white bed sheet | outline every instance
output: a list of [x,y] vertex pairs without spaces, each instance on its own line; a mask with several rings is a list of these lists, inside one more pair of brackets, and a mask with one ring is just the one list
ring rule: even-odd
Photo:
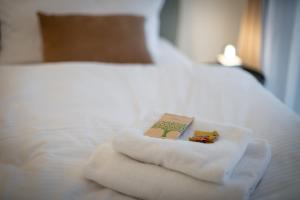
[[300,183],[300,141],[300,121],[297,116],[268,92],[250,75],[238,69],[220,68],[174,64],[156,66],[120,65],[93,63],[58,63],[54,64],[27,65],[0,67],[0,191],[0,199],[127,199],[123,195],[102,187],[86,180],[82,176],[82,167],[95,147],[122,129],[137,123],[150,114],[168,112],[189,115],[201,119],[239,125],[253,129],[256,137],[268,139],[272,146],[272,160],[269,168],[252,199],[297,199],[300,195],[299,187]]
[[160,37],[159,47],[159,51],[156,60],[156,65],[173,65],[188,66],[193,64],[191,60],[172,44],[167,39],[161,38]]

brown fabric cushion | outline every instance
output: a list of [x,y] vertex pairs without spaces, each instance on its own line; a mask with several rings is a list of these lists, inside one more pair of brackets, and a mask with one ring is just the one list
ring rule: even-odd
[[45,62],[66,61],[95,61],[121,63],[153,63],[146,45],[144,30],[144,18],[139,16],[120,15],[110,16],[95,16],[73,15],[47,15],[40,13],[38,13],[43,41],[43,54]]

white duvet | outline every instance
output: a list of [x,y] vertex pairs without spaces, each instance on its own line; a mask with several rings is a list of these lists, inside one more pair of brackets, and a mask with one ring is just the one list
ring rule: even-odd
[[135,123],[139,122],[152,112],[161,113],[168,112],[193,116],[200,119],[242,126],[252,129],[255,137],[267,139],[272,146],[272,158],[271,163],[263,179],[251,199],[297,199],[300,195],[300,119],[277,100],[268,92],[250,75],[238,69],[196,66],[141,66],[86,63],[61,63],[7,67],[0,67],[0,199],[21,199],[25,200],[38,199],[127,199],[125,196],[100,186],[83,178],[82,167],[97,145]]

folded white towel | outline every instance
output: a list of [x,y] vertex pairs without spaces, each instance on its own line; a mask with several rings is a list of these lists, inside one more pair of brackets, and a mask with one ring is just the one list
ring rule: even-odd
[[104,186],[128,195],[143,199],[156,200],[180,200],[185,199],[192,200],[201,199],[205,200],[212,199],[247,199],[256,186],[258,182],[261,178],[270,160],[271,153],[269,145],[264,140],[255,140],[249,143],[245,155],[234,170],[230,179],[226,184],[222,185],[204,181],[200,181],[189,176],[155,165],[139,162],[128,157],[113,150],[111,143],[107,143],[100,145],[90,159],[84,171],[85,177],[98,183]]
[[227,181],[231,175],[234,168],[243,155],[250,140],[251,130],[239,127],[219,124],[195,120],[192,126],[192,130],[197,130],[210,131],[217,130],[220,135],[216,143],[209,144],[199,143],[187,141],[162,139],[144,136],[142,131],[132,129],[121,135],[113,140],[113,148],[117,151],[137,160],[162,166],[166,168],[181,172],[196,178],[217,183],[223,183]]

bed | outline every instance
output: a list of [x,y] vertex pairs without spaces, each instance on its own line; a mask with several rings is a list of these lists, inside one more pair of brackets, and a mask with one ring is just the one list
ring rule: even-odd
[[60,62],[27,64],[2,64],[0,68],[0,191],[0,199],[29,199],[131,199],[124,195],[86,180],[81,173],[87,159],[96,147],[114,135],[119,134],[121,130],[131,126],[142,120],[151,113],[176,113],[194,117],[200,119],[242,126],[253,130],[255,136],[269,141],[272,146],[272,159],[266,173],[250,199],[298,199],[300,194],[299,190],[300,180],[300,161],[299,157],[300,149],[300,118],[290,110],[265,89],[249,74],[239,69],[214,67],[196,64],[191,61],[165,40],[159,38],[158,43],[159,52],[155,64],[121,64],[97,62]]

